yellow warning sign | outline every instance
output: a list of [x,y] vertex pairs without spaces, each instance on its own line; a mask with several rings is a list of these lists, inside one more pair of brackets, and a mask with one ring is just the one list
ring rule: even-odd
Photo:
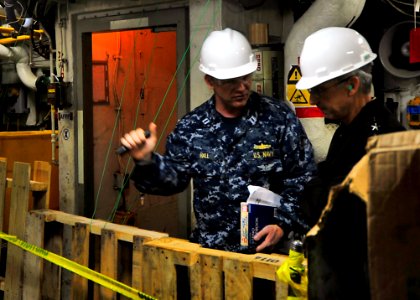
[[310,95],[308,91],[306,90],[297,90],[296,88],[296,84],[300,79],[302,75],[301,74],[299,66],[295,65],[292,65],[292,67],[289,72],[288,74],[287,87],[287,99],[291,101],[295,106],[310,106]]

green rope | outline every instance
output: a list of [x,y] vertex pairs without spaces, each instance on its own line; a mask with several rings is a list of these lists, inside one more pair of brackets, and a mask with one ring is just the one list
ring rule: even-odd
[[[124,175],[124,180],[118,194],[116,202],[115,201],[114,207],[111,213],[112,217],[107,220],[113,221],[116,213],[118,209],[124,190],[129,181],[129,178],[125,178],[125,176]],[[157,35],[154,35],[154,40],[152,49],[153,49],[145,74],[145,77],[141,90],[144,90],[144,88],[149,77],[150,69],[153,60],[154,54],[154,50],[156,46]],[[133,123],[133,129],[135,129],[137,123],[138,117],[140,110],[140,101],[139,101],[137,106],[135,119]],[[130,155],[129,159],[126,164],[125,169],[123,174],[128,174],[127,172],[129,168],[129,165],[132,159]],[[124,222],[126,221],[125,219]]]
[[[196,64],[199,58],[201,47],[200,48],[194,57],[192,65],[189,69],[178,93],[177,97],[171,110],[168,118],[166,118],[166,121],[160,135],[157,143],[155,148],[156,150],[163,137],[163,134],[167,128],[169,124],[170,120],[174,113],[177,105],[186,86],[191,72],[191,68]],[[183,63],[185,59],[187,54],[191,47],[191,38],[183,55],[181,59],[166,91],[164,97],[154,118],[152,122],[155,122],[162,108],[168,94],[175,80],[176,76],[180,69],[181,64]],[[211,0],[208,0],[203,8],[199,17],[199,20],[204,20],[203,16]],[[217,8],[215,15],[220,9],[221,11],[222,0],[218,0],[219,5],[215,8]],[[208,35],[212,27],[209,27],[202,41],[201,46],[205,39]],[[125,184],[128,184],[129,180],[128,177],[121,190],[125,189],[124,188]],[[213,28],[216,22],[216,19],[213,14]],[[135,168],[132,166],[130,173]],[[127,210],[130,211],[131,207]]]
[[[99,185],[97,194],[96,194],[94,210],[92,217],[92,220],[95,216],[98,205],[99,196],[102,189],[102,186],[105,173],[109,160],[109,155],[111,151],[112,147],[112,142],[115,135],[116,129],[118,124],[118,120],[114,124],[111,138],[107,149],[104,166],[102,170],[101,177]],[[124,99],[124,94],[128,79],[128,76],[126,76],[123,87],[122,91],[122,95],[119,108],[117,109],[117,113],[116,120],[120,119],[121,109]],[[134,45],[132,55],[133,58],[135,49],[136,38],[134,38]],[[132,65],[134,64],[130,63],[129,68],[127,74],[130,74]]]
[[[109,145],[107,150],[106,159],[102,173],[97,195],[96,195],[94,212],[92,218],[95,216],[98,204],[99,195],[102,189],[103,180],[108,163],[113,141],[115,137],[116,128],[119,121],[124,98],[124,93],[127,82],[127,76],[124,83],[120,105],[117,111],[116,121],[114,125]],[[181,58],[181,59],[164,95],[159,107],[152,121],[156,122],[166,100],[169,92],[184,61],[191,46],[191,38],[189,43]],[[162,130],[155,148],[156,149],[162,140],[164,133],[168,126],[171,118],[175,111],[177,105],[186,87],[191,71],[191,67],[190,67],[182,84],[180,90],[177,95],[177,97]],[[129,178],[124,177],[124,181],[120,189],[114,206],[112,210],[111,215],[108,219],[109,221],[113,220],[117,211],[125,188],[129,181]],[[149,61],[144,82],[143,83],[143,89],[149,76],[150,67],[152,63],[156,40],[156,35],[155,38],[152,54]],[[204,20],[204,15],[211,0],[207,0],[201,11],[199,18],[203,24]],[[130,174],[135,165],[130,166],[133,158],[129,157],[123,174],[128,174],[126,170],[130,170]],[[212,24],[214,28],[216,22],[216,13],[221,10],[222,2],[223,1],[219,0],[216,12],[213,16]],[[136,112],[136,116],[133,125],[133,129],[135,129],[137,125],[138,117],[140,110],[141,101],[139,101]],[[198,60],[201,47],[200,48],[193,60],[192,66],[194,66]],[[203,40],[207,37],[212,27],[209,27]],[[128,74],[130,73],[132,64],[130,62]],[[134,44],[133,53],[135,49],[135,45]],[[137,42],[135,38],[133,42]]]

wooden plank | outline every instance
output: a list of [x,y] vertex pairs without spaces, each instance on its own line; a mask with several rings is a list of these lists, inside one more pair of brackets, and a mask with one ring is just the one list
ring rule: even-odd
[[[90,259],[93,259],[93,262],[90,261],[89,264],[95,272],[101,273],[101,246],[102,248],[101,241],[101,236],[93,236],[93,239],[91,236],[90,243],[90,248],[92,253],[91,254]],[[93,296],[92,300],[102,300],[100,293],[100,285],[98,284],[94,284],[93,287]]]
[[[118,256],[118,241],[115,232],[109,229],[103,229],[101,236],[101,274],[105,275],[114,279],[117,279],[117,268],[118,264],[117,260]],[[100,293],[101,299],[117,299],[117,293],[106,287],[100,286]]]
[[[26,224],[26,215],[28,211],[29,203],[29,185],[31,170],[31,164],[25,163],[15,162],[13,170],[13,181],[10,205],[10,215],[9,220],[13,220],[13,222],[9,222],[9,234],[17,236],[20,239],[24,240]],[[23,265],[24,250],[14,245],[8,244],[7,253],[5,291],[5,299],[22,299]]]
[[[44,182],[40,182],[32,180],[30,180],[29,183],[29,190],[32,191],[39,192],[43,192],[48,190],[48,185]],[[13,178],[7,178],[7,188],[12,188],[13,186]]]
[[[160,299],[175,299],[178,294],[194,294],[197,292],[191,290],[196,287],[191,285],[191,274],[195,272],[199,257],[196,250],[201,247],[197,244],[191,243],[184,239],[172,238],[171,237],[148,241],[143,246],[145,250],[144,260],[145,276],[143,276],[144,284],[144,291]],[[181,266],[186,267],[189,274],[188,278],[179,278],[177,270],[177,266]],[[184,285],[180,284],[188,282],[190,289],[189,291],[184,290]],[[178,287],[183,289],[178,291]],[[156,251],[152,249],[156,247]]]
[[[260,278],[275,282],[276,292],[276,300],[285,300],[287,296],[287,285],[278,280],[275,272],[288,256],[261,254],[249,255],[204,248],[187,240],[168,237],[164,234],[142,230],[131,226],[114,224],[104,221],[91,219],[46,209],[33,211],[31,213],[45,219],[51,226],[55,227],[54,222],[74,226],[72,240],[72,260],[87,266],[92,264],[89,260],[89,251],[98,261],[93,264],[93,268],[105,275],[125,283],[127,279],[131,276],[132,287],[159,299],[176,299],[180,293],[179,287],[180,279],[179,270],[187,268],[191,299],[252,299],[254,286],[253,278]],[[72,284],[75,293],[79,290],[80,294],[74,294],[71,298],[86,299],[88,294],[93,295],[92,299],[126,299],[110,289],[94,284],[94,290],[88,292],[89,285],[87,280],[75,274],[73,279],[77,276],[82,283],[75,279]],[[132,274],[121,274],[130,271],[126,267],[123,271],[119,266],[121,262],[120,246],[126,242],[133,242],[132,249],[132,254],[127,251],[125,255],[133,256],[126,260],[132,265]],[[98,232],[96,240],[100,240],[96,247],[91,245],[92,235]],[[55,274],[56,278],[60,278],[60,274]],[[49,295],[50,299],[58,299]]]
[[[80,223],[76,223],[73,228],[71,253],[72,251],[72,260],[78,263],[87,267],[89,266],[89,241],[90,235],[88,225]],[[88,279],[76,274],[73,274],[72,280],[71,291],[71,295],[70,299],[88,300]]]
[[[118,241],[118,246],[117,251],[118,249],[117,266],[117,275],[116,279],[120,282],[128,286],[132,286],[132,279],[133,257],[133,244],[128,242]],[[119,300],[126,300],[131,299],[123,295],[119,295]]]
[[151,240],[150,238],[146,237],[138,236],[134,236],[133,241],[133,252],[132,275],[132,287],[140,291],[143,291],[144,287],[142,274],[143,272],[143,265],[144,267],[143,258],[143,244],[146,242]]
[[6,185],[7,173],[7,160],[3,158],[0,158],[0,231],[3,231],[4,210],[4,207],[6,195]]
[[[7,167],[7,159],[0,157],[0,231],[4,231],[3,225],[5,214],[6,189]],[[4,251],[3,250],[3,246],[4,241],[0,239],[0,262],[2,258],[2,252],[6,252]],[[0,289],[4,291],[4,287],[3,290],[0,285]]]
[[275,282],[276,288],[276,299],[274,300],[287,300],[288,298],[288,283],[285,282],[279,279],[277,275],[276,277],[276,284]]
[[225,276],[225,299],[229,300],[232,299],[252,299],[253,283],[253,270],[251,260],[251,258],[248,260],[229,258],[225,258],[223,268]]
[[200,299],[223,299],[223,257],[217,252],[210,252],[206,253],[199,253],[199,259],[196,264],[192,267],[191,274],[191,299],[199,300]]
[[[41,290],[41,284],[43,276],[43,259],[38,256],[28,252],[24,259],[24,266],[23,291],[23,299],[34,300],[42,299]],[[27,216],[27,224],[25,232],[26,240],[29,243],[44,249],[44,234],[45,230],[44,226],[45,222],[41,216],[29,213]]]
[[46,184],[48,189],[43,193],[34,193],[34,198],[33,209],[37,209],[48,208],[50,207],[50,198],[51,176],[51,164],[47,162],[43,161],[34,161],[34,165],[33,180],[35,182],[41,182]]
[[86,217],[69,214],[61,211],[52,210],[46,209],[48,210],[36,210],[35,213],[41,214],[45,215],[46,222],[53,222],[53,221],[68,225],[73,226],[77,223],[87,224],[89,228],[91,234],[100,235],[102,230],[106,229],[114,231],[118,240],[121,240],[133,243],[133,236],[140,236],[147,237],[153,239],[158,239],[162,237],[168,237],[168,233],[162,233],[154,231],[146,230],[131,226],[116,224],[112,223],[102,220],[86,218]]
[[175,295],[177,295],[177,275],[175,266],[177,258],[176,252],[171,251],[164,249],[160,249],[159,254],[159,259],[161,263],[161,267],[164,271],[160,273],[159,279],[160,289],[159,289],[161,294],[158,297],[158,299],[176,299]]
[[145,293],[162,300],[161,294],[162,294],[160,282],[161,274],[163,271],[160,265],[159,249],[152,245],[148,246],[148,243],[143,245],[144,247],[143,254],[144,252],[143,261],[143,274],[142,272],[143,280],[143,288]]
[[252,255],[252,261],[254,273],[254,277],[268,280],[272,281],[276,281],[276,271],[282,264],[282,263],[286,261],[288,257],[287,255],[275,254],[270,254],[259,253]]
[[[61,298],[61,288],[62,268],[54,263],[48,261],[44,261],[44,270],[43,274],[41,291],[43,299],[60,300]],[[63,256],[63,249],[64,245],[63,234],[63,224],[44,223],[44,234],[45,238],[44,245],[44,249],[50,252],[54,253],[58,255]]]

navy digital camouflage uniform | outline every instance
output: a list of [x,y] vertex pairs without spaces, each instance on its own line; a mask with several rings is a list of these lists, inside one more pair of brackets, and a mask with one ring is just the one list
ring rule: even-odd
[[193,178],[194,197],[193,204],[197,224],[190,240],[196,242],[205,247],[229,251],[240,252],[240,202],[244,202],[249,197],[248,184],[268,188],[281,196],[281,204],[278,210],[278,224],[287,232],[291,231],[306,232],[309,228],[302,219],[300,209],[300,196],[304,186],[312,177],[316,169],[312,146],[300,122],[295,114],[285,102],[252,92],[248,102],[246,112],[241,118],[233,134],[229,134],[224,128],[221,115],[215,110],[215,101],[214,97],[184,116],[177,124],[173,132],[168,136],[165,156],[153,152],[151,164],[137,162],[131,177],[139,191],[150,194],[171,195],[183,191]]

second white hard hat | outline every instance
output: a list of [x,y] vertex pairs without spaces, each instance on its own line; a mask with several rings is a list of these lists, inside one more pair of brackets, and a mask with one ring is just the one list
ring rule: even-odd
[[227,28],[223,30],[211,32],[202,45],[200,56],[200,63],[199,68],[202,72],[218,79],[228,79],[243,76],[254,72],[257,68],[257,62],[250,45],[247,39],[240,32]]
[[377,56],[371,49],[365,38],[359,33],[351,28],[339,27],[328,27],[319,30],[313,33],[306,38],[300,56],[300,67],[302,75],[301,79],[296,84],[296,89],[308,89],[334,78],[341,76],[359,68],[373,61]]

